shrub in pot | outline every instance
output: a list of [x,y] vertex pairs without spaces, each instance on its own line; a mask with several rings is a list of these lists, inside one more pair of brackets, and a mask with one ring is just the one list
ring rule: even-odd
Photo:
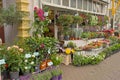
[[58,77],[59,73],[56,69],[51,72],[51,73],[53,77],[52,76],[51,80],[58,80]]
[[18,47],[20,46],[14,45],[7,48],[6,62],[8,64],[8,68],[10,72],[10,75],[11,79],[18,79],[19,77],[19,72],[20,66],[22,62],[22,55],[23,49],[21,48]]

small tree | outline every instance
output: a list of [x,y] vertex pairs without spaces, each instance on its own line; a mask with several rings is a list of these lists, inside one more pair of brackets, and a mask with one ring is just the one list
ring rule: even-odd
[[21,19],[23,15],[24,14],[18,11],[17,10],[15,6],[11,5],[7,8],[1,8],[0,11],[0,25],[3,25],[5,22],[7,25],[11,25],[14,26],[12,25],[17,24],[21,22]]

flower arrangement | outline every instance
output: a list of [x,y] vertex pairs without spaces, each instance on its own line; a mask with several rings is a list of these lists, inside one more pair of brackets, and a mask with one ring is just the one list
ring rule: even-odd
[[8,67],[10,70],[11,71],[15,72],[13,71],[19,71],[20,66],[22,62],[22,54],[24,50],[18,46],[16,45],[14,45],[7,48],[6,62],[8,65]]
[[38,54],[40,53],[36,54],[36,53],[31,54],[33,53],[29,53],[24,55],[22,61],[23,59],[21,66],[20,65],[22,72],[31,72],[29,71],[33,72],[34,70],[34,68],[32,67],[34,67],[36,62],[35,61],[36,56],[40,55]]
[[47,26],[48,26],[48,25],[51,21],[52,20],[48,19],[48,17],[44,15],[44,11],[42,9],[35,7],[34,8],[34,19],[35,19],[33,24],[35,31],[33,31],[33,35],[38,37],[38,34],[40,34],[40,37],[41,35],[42,37],[44,32],[48,32],[49,30]]
[[67,49],[66,47],[65,52],[67,55],[71,54],[75,52],[74,49],[68,48]]

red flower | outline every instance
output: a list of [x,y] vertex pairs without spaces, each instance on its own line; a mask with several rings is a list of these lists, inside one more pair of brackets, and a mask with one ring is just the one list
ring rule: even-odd
[[8,64],[3,65],[6,67],[4,68],[8,68]]
[[42,44],[41,43],[40,48],[44,48],[45,46],[46,45]]

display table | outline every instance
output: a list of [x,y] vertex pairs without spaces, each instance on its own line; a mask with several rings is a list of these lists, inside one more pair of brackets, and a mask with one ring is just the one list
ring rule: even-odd
[[64,42],[65,47],[69,42],[71,42],[75,43],[77,47],[84,46],[89,43],[93,41],[102,40],[104,38],[94,38],[96,39],[92,39],[86,40],[88,39],[78,40],[72,40],[64,41],[65,43]]

